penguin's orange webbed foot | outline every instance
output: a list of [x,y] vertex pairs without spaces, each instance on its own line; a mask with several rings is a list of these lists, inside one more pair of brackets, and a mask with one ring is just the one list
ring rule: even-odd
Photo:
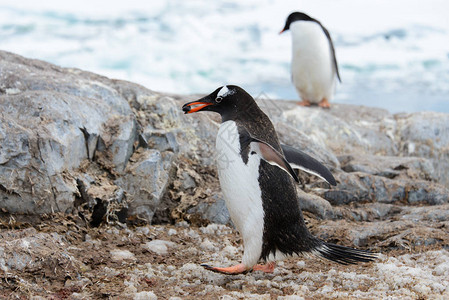
[[307,100],[303,100],[298,102],[297,101],[297,105],[302,106],[309,106],[312,104]]
[[253,267],[253,271],[261,271],[267,273],[273,273],[276,264],[274,263],[276,262],[271,262],[264,265],[258,264]]
[[244,264],[239,264],[234,266],[223,268],[217,267],[213,267],[206,264],[202,264],[201,266],[208,270],[219,273],[231,275],[238,274],[244,274],[248,272],[248,270]]
[[330,108],[330,104],[326,98],[323,98],[319,103],[318,105],[323,108]]

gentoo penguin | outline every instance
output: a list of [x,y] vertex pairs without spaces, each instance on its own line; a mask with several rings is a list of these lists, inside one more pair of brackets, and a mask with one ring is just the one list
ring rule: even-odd
[[[314,254],[342,264],[371,261],[376,257],[366,251],[349,248],[325,242],[313,236],[305,225],[302,213],[298,203],[298,196],[295,183],[299,180],[292,166],[308,170],[335,185],[335,180],[327,168],[306,154],[291,147],[283,147],[280,143],[276,132],[270,120],[247,92],[238,86],[228,85],[219,88],[206,97],[185,104],[182,108],[186,114],[201,111],[209,111],[219,113],[222,119],[216,140],[217,159],[219,180],[232,221],[243,238],[244,250],[242,263],[229,267],[215,267],[203,265],[206,269],[227,274],[238,274],[253,270],[272,272],[276,261],[291,256],[303,254]],[[266,265],[257,264],[260,260],[266,261]]]
[[335,51],[331,37],[327,29],[317,20],[300,11],[289,14],[284,27],[280,33],[290,29],[292,37],[292,54],[291,73],[293,83],[302,101],[297,104],[304,106],[308,106],[313,103],[326,108],[330,107],[329,101],[334,93],[336,78],[341,82],[336,58]]

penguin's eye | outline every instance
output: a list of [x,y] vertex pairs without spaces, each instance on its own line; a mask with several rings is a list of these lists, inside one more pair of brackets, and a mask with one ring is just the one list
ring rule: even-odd
[[219,103],[222,102],[223,98],[220,96],[218,96],[215,101],[217,102],[215,103]]

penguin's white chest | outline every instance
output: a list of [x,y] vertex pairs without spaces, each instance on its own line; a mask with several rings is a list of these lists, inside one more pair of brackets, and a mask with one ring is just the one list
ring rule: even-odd
[[291,69],[293,82],[302,99],[314,103],[320,102],[323,98],[330,100],[334,91],[335,84],[336,70],[334,66],[330,43],[320,25],[314,22],[306,21],[298,21],[291,24],[290,29],[292,36],[292,62]]
[[254,256],[256,261],[259,257],[262,245],[263,225],[263,219],[264,215],[263,211],[261,191],[258,180],[259,174],[260,157],[255,154],[251,155],[251,149],[246,165],[240,154],[240,144],[239,135],[235,121],[227,121],[221,124],[216,140],[217,160],[218,171],[221,188],[232,220],[236,227],[242,235],[245,243],[251,241],[251,245],[245,245],[249,252],[244,254]]

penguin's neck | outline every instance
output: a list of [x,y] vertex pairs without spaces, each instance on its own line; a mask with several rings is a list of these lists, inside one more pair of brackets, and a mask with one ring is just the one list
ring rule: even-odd
[[222,119],[222,124],[228,121],[232,121],[236,122],[242,126],[254,137],[264,141],[269,144],[273,147],[279,152],[283,153],[280,144],[277,134],[273,125],[271,121],[267,115],[261,110],[255,102],[253,102],[247,107],[238,112],[235,111],[231,114],[221,113]]
[[261,113],[263,114],[263,113],[260,109],[255,102],[249,102],[243,107],[238,107],[237,105],[233,105],[229,107],[225,110],[223,110],[220,112],[222,120],[222,124],[223,123],[227,121],[236,121],[245,120],[254,116],[258,117],[257,116]]

